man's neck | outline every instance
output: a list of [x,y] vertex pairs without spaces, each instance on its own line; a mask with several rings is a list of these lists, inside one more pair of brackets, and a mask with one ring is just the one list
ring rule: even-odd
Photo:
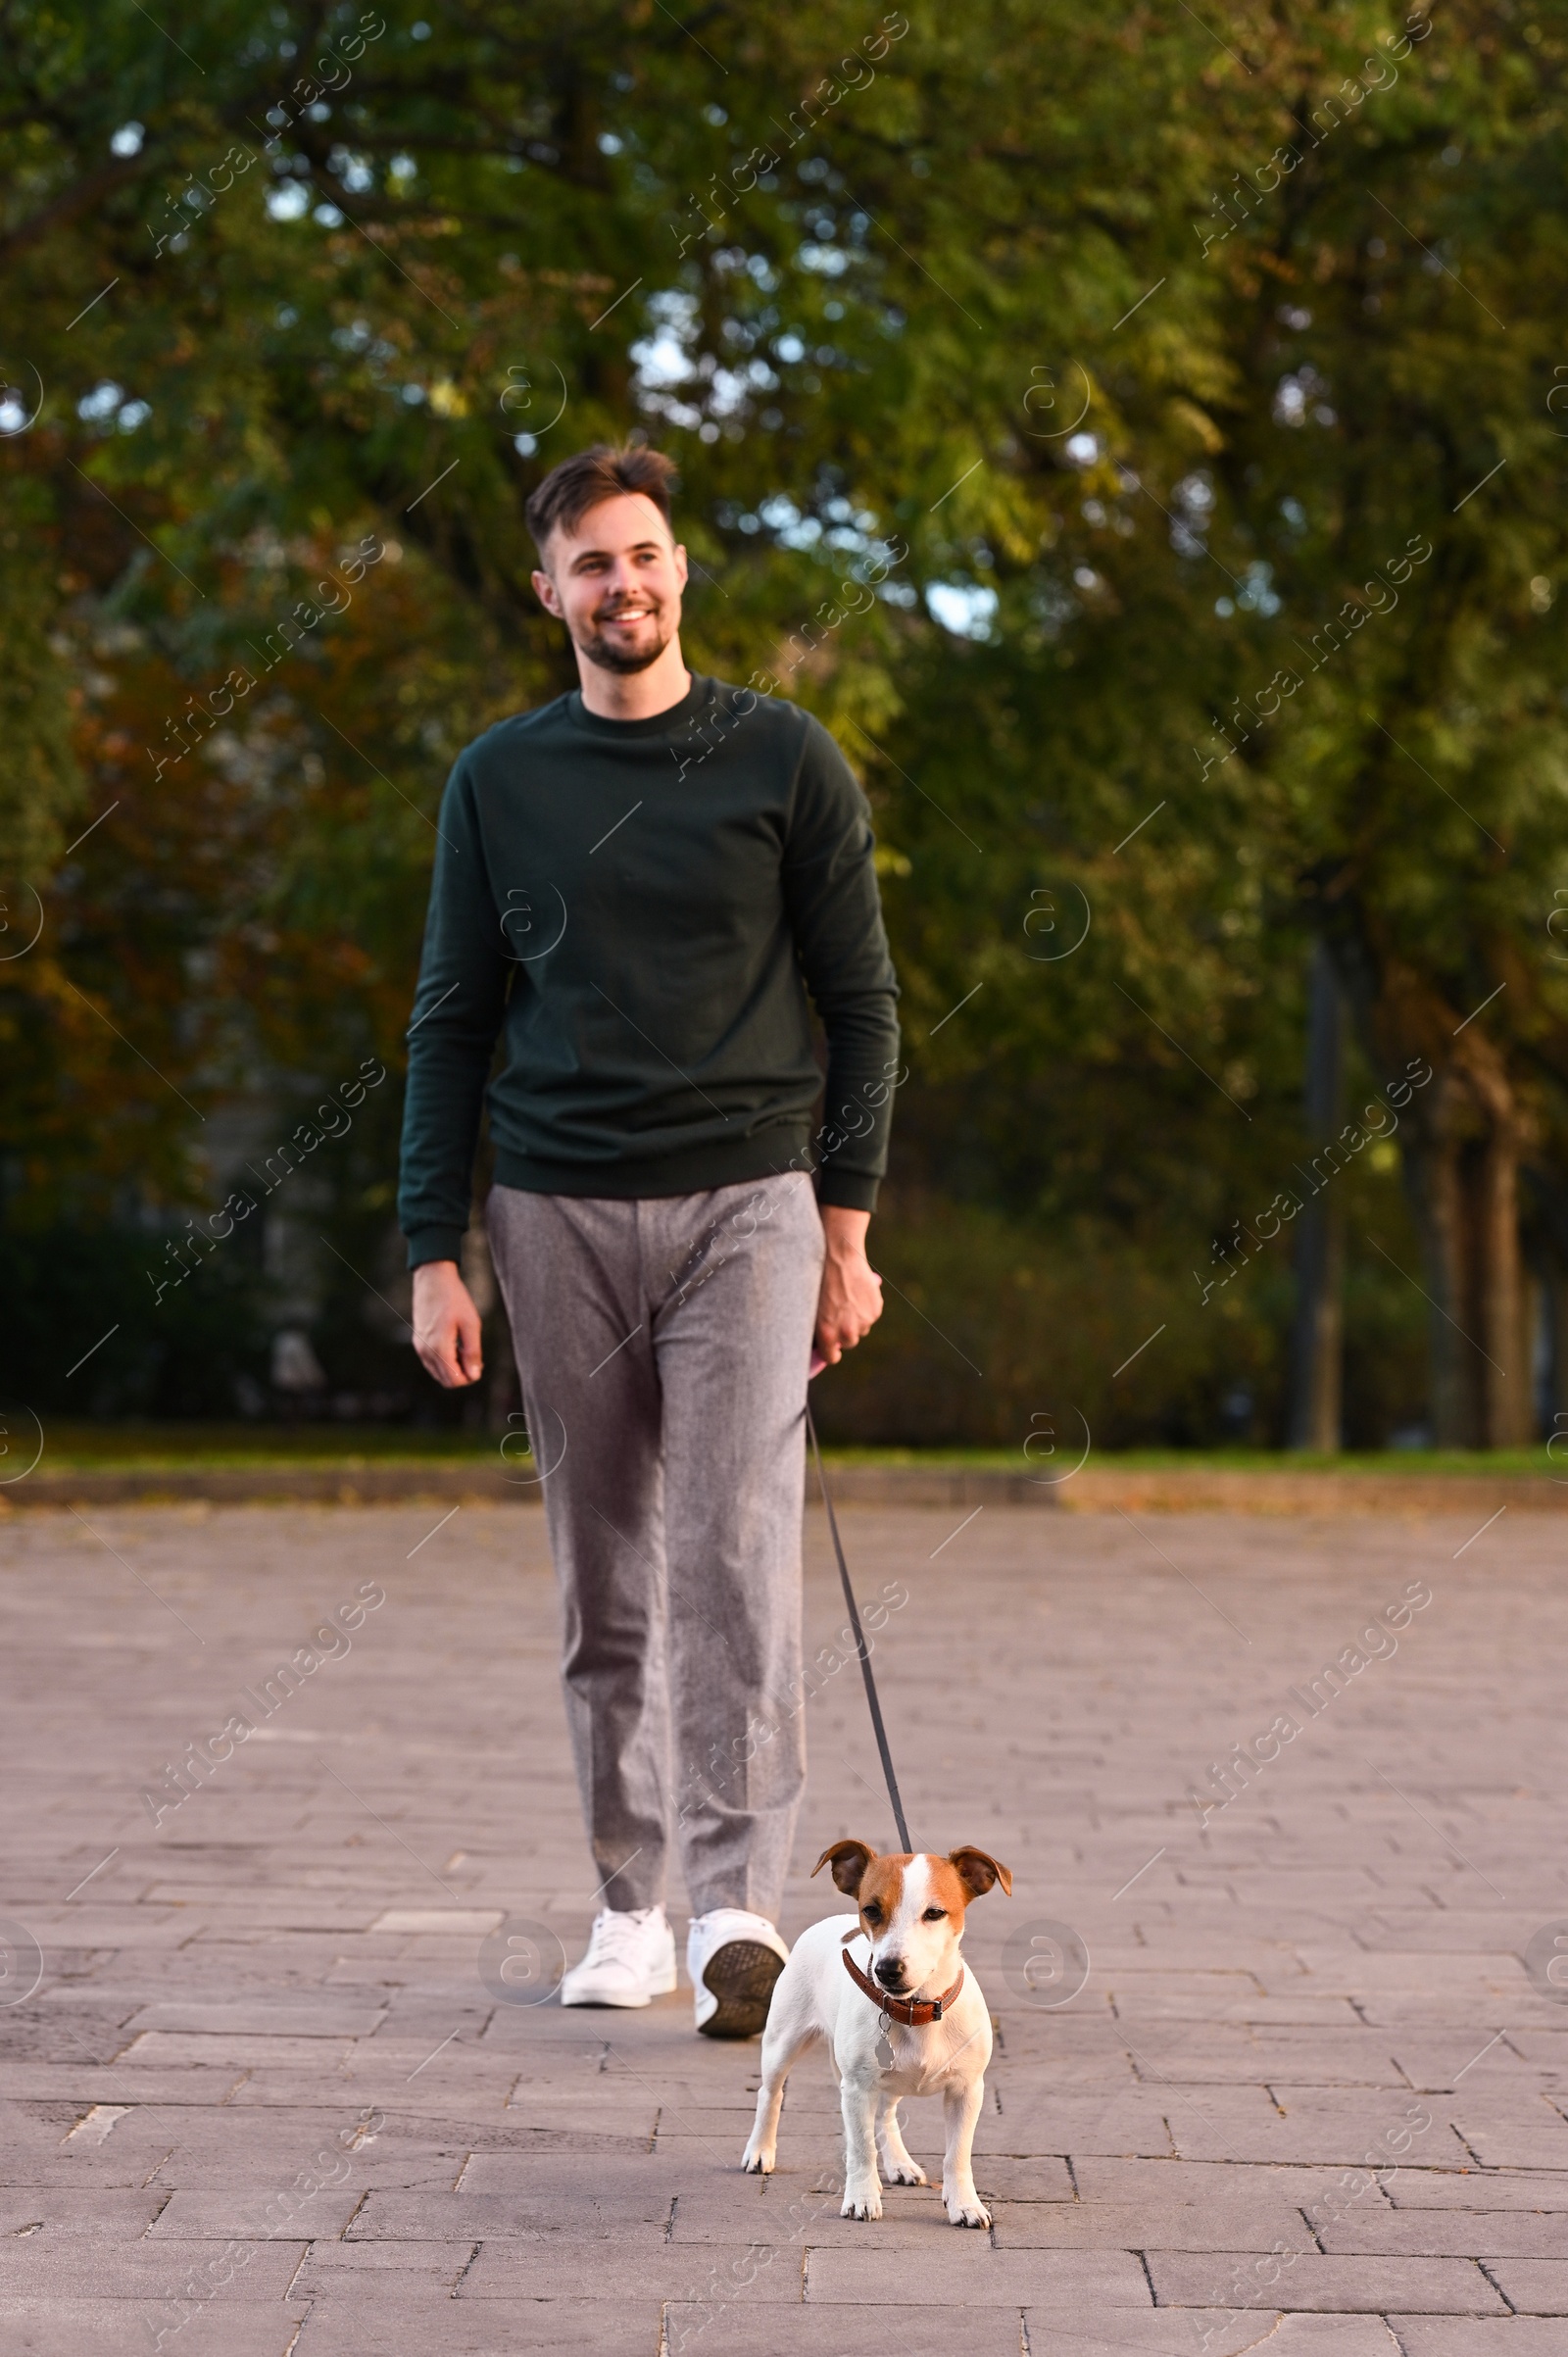
[[595,715],[624,721],[652,718],[681,703],[690,691],[691,677],[684,663],[678,633],[662,650],[657,661],[639,672],[624,673],[612,671],[587,661],[579,652],[577,659],[584,709]]

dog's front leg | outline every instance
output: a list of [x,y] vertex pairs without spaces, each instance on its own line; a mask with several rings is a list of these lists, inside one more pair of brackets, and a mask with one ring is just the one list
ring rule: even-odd
[[887,2183],[904,2185],[924,2185],[928,2183],[925,2173],[907,2150],[903,2138],[898,2113],[898,2097],[884,2094],[878,2098],[877,2139],[883,2175]]
[[770,2174],[775,2166],[777,2136],[787,2076],[799,2056],[813,2042],[815,2032],[808,2016],[804,2017],[800,2005],[789,2001],[799,1993],[786,1977],[778,1982],[762,2042],[760,2090],[755,2125],[743,2155],[742,2168],[750,2173]]
[[846,2154],[845,2190],[841,2216],[862,2220],[880,2219],[882,2211],[874,2134],[878,2095],[877,2081],[847,2070],[841,2084],[841,2103]]
[[775,2167],[777,2135],[784,2095],[784,2079],[781,2073],[773,2082],[765,2075],[759,2094],[757,2114],[752,2134],[743,2154],[742,2167],[748,2173],[769,2174]]
[[973,2180],[971,2159],[972,2139],[985,2097],[983,2075],[965,2086],[948,2087],[944,2099],[946,2135],[943,2196],[950,2222],[956,2226],[990,2228],[990,2215],[980,2202]]

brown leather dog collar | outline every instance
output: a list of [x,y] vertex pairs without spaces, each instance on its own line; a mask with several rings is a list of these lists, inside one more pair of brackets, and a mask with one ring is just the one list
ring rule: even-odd
[[963,1985],[964,1973],[961,1964],[958,1976],[951,1989],[938,1998],[924,2000],[899,1996],[880,1988],[858,1967],[846,1948],[841,1951],[845,1967],[858,1988],[891,2019],[909,2026],[925,2026],[939,2021],[956,2000]]

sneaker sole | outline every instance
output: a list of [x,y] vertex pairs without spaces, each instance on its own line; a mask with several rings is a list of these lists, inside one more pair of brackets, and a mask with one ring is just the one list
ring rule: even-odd
[[773,1989],[785,1962],[772,1948],[760,1942],[742,1940],[724,1943],[708,1962],[703,1975],[704,1986],[717,2000],[716,2010],[699,2026],[700,2034],[714,2038],[746,2038],[758,2036],[765,2026]]

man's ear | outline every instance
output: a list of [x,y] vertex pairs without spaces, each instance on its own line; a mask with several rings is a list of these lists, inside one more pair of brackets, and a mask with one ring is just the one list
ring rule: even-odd
[[878,1854],[865,1842],[855,1840],[844,1840],[832,1845],[823,1852],[812,1872],[813,1876],[831,1862],[832,1878],[837,1888],[848,1895],[857,1896],[869,1866]]
[[972,1899],[983,1895],[999,1883],[1007,1896],[1011,1894],[1011,1875],[1007,1868],[983,1851],[973,1846],[965,1846],[949,1853],[949,1858]]
[[532,571],[531,580],[534,590],[545,610],[556,618],[562,618],[563,611],[558,591],[551,576],[541,568]]

